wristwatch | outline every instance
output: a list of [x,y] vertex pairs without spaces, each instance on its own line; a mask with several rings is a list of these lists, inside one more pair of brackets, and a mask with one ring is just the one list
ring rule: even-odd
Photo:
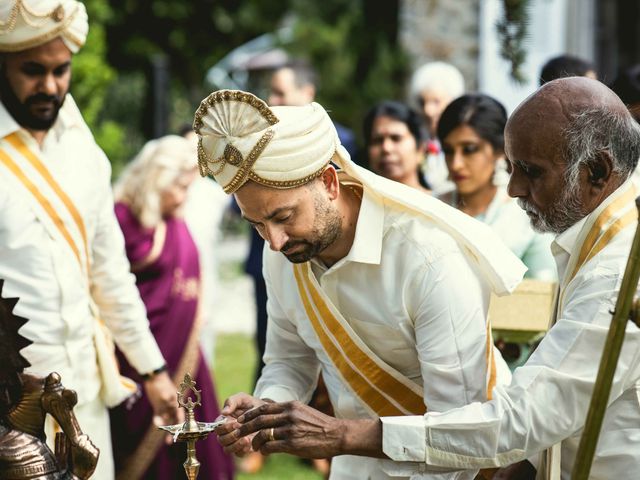
[[148,381],[152,379],[159,374],[163,372],[167,371],[167,366],[168,365],[164,364],[162,366],[156,369],[151,372],[143,374],[139,374],[144,381]]

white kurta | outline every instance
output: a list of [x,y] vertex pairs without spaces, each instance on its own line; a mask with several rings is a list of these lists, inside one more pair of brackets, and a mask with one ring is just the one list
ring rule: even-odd
[[[347,256],[328,269],[312,260],[312,269],[322,289],[368,347],[395,369],[424,387],[424,400],[429,409],[447,409],[486,399],[486,317],[490,288],[482,281],[452,238],[425,220],[384,204],[380,196],[365,188],[353,245]],[[256,388],[255,395],[280,401],[295,400],[308,401],[315,387],[318,371],[322,371],[336,416],[343,418],[370,418],[369,412],[343,382],[319,341],[301,303],[291,264],[282,254],[271,251],[266,247],[264,273],[267,285],[269,319],[265,360],[266,366]],[[394,470],[392,462],[346,456],[333,459],[332,478],[342,479],[388,478],[382,468]],[[437,478],[473,478],[473,472],[461,472]]]
[[[526,364],[515,371],[511,385],[496,388],[493,401],[478,403],[443,413],[429,413],[424,416],[383,418],[383,448],[385,453],[395,460],[420,462],[415,470],[431,466],[455,468],[475,468],[509,464],[521,460],[562,441],[562,479],[569,479],[577,450],[610,321],[622,279],[635,227],[635,222],[624,229],[600,252],[582,267],[567,288],[563,311],[555,324]],[[613,382],[610,404],[607,409],[590,476],[593,480],[636,478],[640,465],[640,330],[629,322],[620,359]],[[578,235],[587,218],[558,236],[552,247],[558,268],[558,277],[563,279],[571,251],[575,248]]]
[[[53,239],[38,219],[25,198],[30,193],[8,175],[6,169],[0,169],[0,278],[5,280],[3,295],[7,297],[20,297],[14,312],[30,320],[20,332],[34,343],[22,351],[31,364],[30,372],[41,375],[56,371],[61,375],[63,384],[77,392],[80,406],[96,401],[101,385],[93,342],[95,320],[91,316],[85,278],[67,244]],[[144,306],[140,298],[124,252],[123,238],[114,214],[110,180],[110,165],[103,152],[96,144],[69,95],[56,122],[45,138],[42,148],[29,136],[29,148],[37,153],[78,209],[86,227],[91,260],[90,280],[94,298],[106,323],[112,332],[116,342],[133,366],[141,373],[149,372],[163,365],[163,358],[149,329]],[[17,131],[21,128],[0,103],[0,138]]]

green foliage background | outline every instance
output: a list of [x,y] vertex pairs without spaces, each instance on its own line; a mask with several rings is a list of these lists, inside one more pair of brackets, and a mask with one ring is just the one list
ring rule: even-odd
[[402,98],[407,59],[396,43],[398,2],[369,2],[362,0],[193,0],[186,2],[165,0],[85,0],[90,20],[88,43],[74,59],[72,92],[96,138],[114,165],[114,175],[136,153],[150,136],[150,119],[151,57],[162,54],[168,61],[170,70],[169,133],[175,133],[182,124],[189,123],[200,100],[210,92],[204,83],[205,72],[233,49],[262,34],[274,31],[285,22],[293,23],[293,41],[282,46],[294,56],[308,59],[320,72],[320,89],[318,100],[330,110],[334,118],[359,133],[362,116],[372,104],[384,98]]

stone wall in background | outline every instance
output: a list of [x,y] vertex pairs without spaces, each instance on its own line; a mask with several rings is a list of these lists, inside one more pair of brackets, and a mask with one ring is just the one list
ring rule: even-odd
[[400,43],[410,56],[413,69],[429,61],[440,60],[453,64],[464,74],[467,90],[477,90],[478,48],[479,31],[478,33],[480,0],[400,0],[399,31]]

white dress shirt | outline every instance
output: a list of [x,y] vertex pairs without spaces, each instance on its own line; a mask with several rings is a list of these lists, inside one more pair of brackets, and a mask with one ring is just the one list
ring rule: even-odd
[[[388,456],[396,460],[420,462],[416,467],[480,468],[514,463],[561,442],[562,479],[569,479],[577,451],[610,322],[625,268],[636,223],[624,229],[599,253],[582,267],[569,285],[563,311],[555,324],[525,365],[515,370],[511,385],[495,388],[493,401],[475,404],[441,413],[428,413],[424,416],[383,418],[383,449]],[[594,480],[636,478],[640,466],[640,330],[629,321],[624,345],[613,381],[612,390],[590,476]],[[575,248],[578,235],[586,218],[557,237],[552,247],[558,268],[558,277],[563,279],[571,251]]]
[[[20,332],[34,343],[23,350],[23,354],[32,365],[29,371],[43,376],[55,370],[61,374],[64,386],[77,391],[79,403],[92,401],[97,396],[101,385],[93,342],[95,321],[91,316],[85,277],[73,256],[69,254],[69,245],[51,238],[24,197],[30,194],[14,180],[6,177],[8,171],[0,169],[0,278],[5,280],[3,295],[7,297],[20,297],[14,312],[30,320]],[[96,144],[71,97],[67,96],[58,118],[47,134],[41,148],[29,134],[28,148],[39,153],[40,158],[79,210],[85,224],[91,260],[90,281],[93,296],[103,319],[113,334],[116,342],[133,366],[141,373],[149,372],[163,365],[163,358],[149,329],[144,306],[140,298],[124,252],[123,238],[114,214],[110,180],[110,165],[103,152]],[[21,129],[0,102],[0,138]]]
[[[429,222],[384,203],[381,196],[365,188],[353,244],[348,255],[329,268],[313,260],[312,269],[321,287],[366,345],[391,366],[424,388],[424,400],[429,409],[439,411],[486,399],[486,318],[490,289],[470,264],[454,240]],[[300,300],[291,263],[281,254],[270,250],[265,248],[264,274],[267,286],[269,319],[264,370],[256,388],[256,396],[281,401],[295,400],[308,401],[314,389],[318,373],[321,368],[336,416],[342,418],[370,418],[370,414],[355,395],[344,383],[319,341]],[[341,479],[389,478],[382,470],[395,471],[396,464],[375,459],[344,456],[333,459],[332,478]],[[437,478],[474,478],[473,472],[461,472]]]

